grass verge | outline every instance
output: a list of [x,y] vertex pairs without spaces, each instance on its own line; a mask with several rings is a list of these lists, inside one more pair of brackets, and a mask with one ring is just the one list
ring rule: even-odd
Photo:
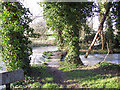
[[74,65],[72,66],[71,64],[71,69],[69,65],[63,65],[63,63],[59,69],[60,70],[64,71],[65,72],[67,76],[65,81],[67,84],[67,88],[115,88],[120,89],[120,76],[119,76],[120,74],[118,70],[120,70],[120,64],[118,65],[104,62],[100,62],[102,63],[92,66],[78,66],[78,67]]

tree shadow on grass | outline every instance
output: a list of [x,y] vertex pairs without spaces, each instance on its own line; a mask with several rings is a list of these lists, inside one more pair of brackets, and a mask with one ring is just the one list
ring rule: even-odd
[[12,84],[12,88],[13,87],[19,86],[17,87],[23,86],[20,88],[30,88],[33,83],[40,83],[38,84],[42,86],[44,84],[49,83],[53,83],[54,78],[49,72],[48,67],[47,67],[44,65],[34,65],[30,67],[30,71],[28,75],[25,75],[25,80],[24,81],[20,81],[19,83],[19,81],[15,83]]
[[45,83],[50,83],[51,82],[52,83],[54,79],[54,78],[50,73],[48,69],[49,68],[44,65],[35,65],[37,66],[32,66],[31,69],[30,77],[34,78],[35,81],[38,81],[44,84]]
[[[67,85],[70,85],[71,84],[70,88],[71,87],[75,87],[77,86],[78,88],[78,84],[79,82],[79,87],[86,88],[90,87],[94,87],[99,88],[99,87],[101,88],[105,88],[105,84],[107,88],[108,87],[112,87],[110,88],[114,87],[114,88],[118,87],[117,84],[118,80],[117,82],[117,77],[120,77],[120,72],[117,72],[120,70],[120,66],[118,65],[113,64],[109,64],[103,63],[105,64],[100,64],[100,66],[96,68],[91,69],[87,68],[89,69],[81,69],[81,68],[77,70],[73,70],[65,72],[67,75],[66,80],[65,80]],[[110,85],[112,86],[108,85],[111,81],[112,79],[113,83],[115,83],[115,85],[113,84]]]

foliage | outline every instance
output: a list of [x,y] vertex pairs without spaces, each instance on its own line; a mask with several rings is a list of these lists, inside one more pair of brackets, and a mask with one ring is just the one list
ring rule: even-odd
[[51,57],[49,56],[47,56],[47,59],[51,59]]
[[81,64],[81,65],[83,64],[80,59],[79,56],[79,48],[80,50],[79,43],[79,30],[83,27],[81,26],[85,26],[86,18],[90,16],[91,16],[92,7],[92,3],[86,3],[88,2],[84,3],[80,2],[75,3],[74,1],[74,3],[68,2],[59,2],[55,3],[49,2],[45,2],[43,5],[44,15],[49,27],[51,27],[52,30],[57,31],[61,33],[61,34],[56,36],[59,37],[57,38],[62,37],[64,38],[64,42],[59,43],[59,46],[64,43],[66,43],[66,45],[68,48],[68,53],[65,59],[67,63],[74,64]]
[[31,42],[28,38],[29,37],[36,37],[36,34],[32,32],[35,31],[31,28],[30,28],[28,24],[32,21],[28,16],[30,13],[29,9],[25,8],[22,4],[23,3],[17,2],[3,2],[2,5],[3,9],[2,14],[2,29],[1,27],[0,31],[2,34],[2,47],[3,45],[2,52],[2,57],[4,62],[5,62],[7,69],[8,70],[13,70],[21,68],[23,69],[26,74],[29,70],[29,66],[30,60],[29,56],[32,54],[32,50],[30,46]]
[[[44,36],[46,33],[46,28],[44,22],[40,21],[42,22],[38,22],[37,24],[32,24],[29,26],[33,28],[35,33],[40,33],[41,36]],[[46,38],[45,36],[44,38]]]
[[51,60],[45,60],[44,63],[51,62]]
[[47,2],[41,5],[43,5],[43,11],[45,12],[43,12],[45,20],[46,20],[47,26],[50,30],[54,31],[54,34],[57,35],[56,38],[58,47],[62,48],[64,42],[63,39],[62,31],[64,27],[63,28],[64,25],[63,20],[64,19],[60,17],[62,16],[59,16],[60,5],[57,3],[51,3]]
[[42,88],[50,88],[55,89],[53,88],[58,88],[60,87],[56,84],[52,83],[47,83],[43,85]]
[[42,83],[36,82],[32,83],[34,84],[30,84],[30,87],[33,88],[40,88],[41,84]]
[[[119,20],[120,20],[119,14],[120,12],[120,7],[119,9],[120,2],[113,2],[111,8],[111,9],[107,18],[107,24],[106,22],[107,26],[106,24],[107,30],[105,35],[106,41],[107,43],[108,41],[108,45],[111,53],[112,52],[113,54],[113,50],[114,46],[115,48],[119,47],[120,43],[119,44],[118,39],[120,41],[119,35],[120,37],[119,33],[120,35],[119,31],[120,33],[119,29],[120,31],[119,27],[120,28]],[[118,30],[116,37],[115,38],[114,31],[115,31]],[[118,46],[115,45],[116,43],[117,45]]]

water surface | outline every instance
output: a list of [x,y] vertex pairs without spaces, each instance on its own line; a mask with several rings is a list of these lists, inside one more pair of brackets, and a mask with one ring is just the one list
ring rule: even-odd
[[[80,57],[82,61],[85,65],[93,65],[97,64],[101,61],[103,61],[106,55],[107,54],[95,54],[93,55],[88,55],[88,58],[84,58],[85,55],[80,55]],[[120,63],[120,54],[109,54],[106,59],[106,63],[107,62],[118,64]]]

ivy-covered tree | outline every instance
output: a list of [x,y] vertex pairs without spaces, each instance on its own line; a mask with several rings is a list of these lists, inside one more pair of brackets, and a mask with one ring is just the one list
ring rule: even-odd
[[55,3],[47,2],[43,4],[43,11],[45,12],[43,12],[45,20],[46,20],[47,26],[47,27],[53,31],[56,36],[56,38],[57,44],[60,50],[63,49],[64,44],[63,33],[64,25],[63,21],[64,21],[61,15],[58,15],[61,13],[59,11],[61,10],[61,6],[60,3]]
[[[59,30],[58,29],[62,30],[62,34],[64,38],[64,42],[66,42],[68,47],[68,53],[65,58],[65,62],[72,64],[81,64],[81,65],[83,64],[79,56],[80,53],[79,52],[80,48],[79,43],[79,32],[86,22],[87,15],[88,16],[90,16],[92,9],[92,3],[75,2],[74,3],[72,2],[47,2],[43,5],[44,9],[44,13],[46,20],[49,24],[49,27],[51,27],[55,30]],[[49,22],[47,21],[48,19],[49,21]]]
[[30,12],[27,8],[24,7],[22,3],[18,2],[2,2],[2,9],[3,7],[2,14],[2,26],[0,30],[0,31],[2,34],[2,47],[3,45],[2,54],[2,58],[6,65],[7,69],[8,70],[12,70],[19,69],[19,68],[23,69],[26,74],[29,70],[30,57],[28,57],[32,54],[32,50],[30,46],[31,42],[28,37],[31,37],[37,35],[33,33],[33,29],[28,26],[30,25],[28,25],[31,21],[31,19],[27,16],[31,13]]

